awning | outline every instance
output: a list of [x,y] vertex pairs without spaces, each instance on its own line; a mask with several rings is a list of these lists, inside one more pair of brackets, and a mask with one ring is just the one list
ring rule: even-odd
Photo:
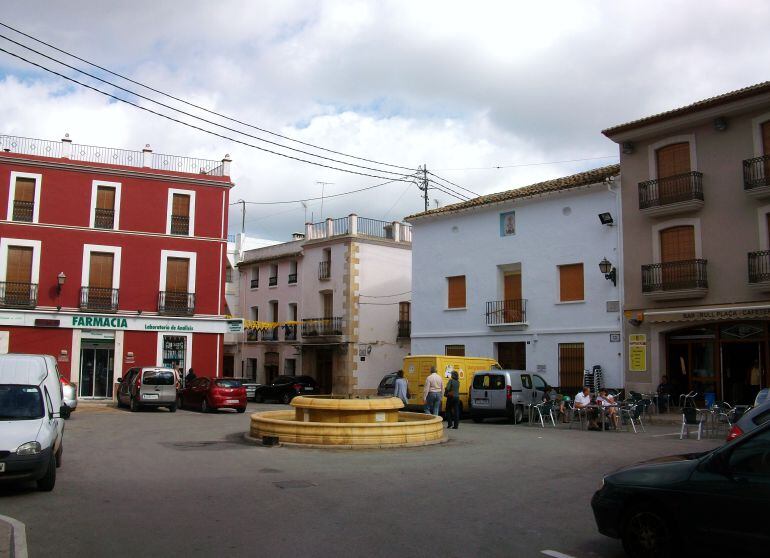
[[760,303],[756,304],[726,305],[708,307],[686,308],[644,311],[644,321],[650,323],[691,322],[716,321],[759,320],[770,319],[770,303]]

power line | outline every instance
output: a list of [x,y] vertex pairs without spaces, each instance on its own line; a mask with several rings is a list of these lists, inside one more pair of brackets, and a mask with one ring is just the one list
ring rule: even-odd
[[313,157],[330,161],[341,164],[387,174],[397,175],[397,172],[388,170],[380,169],[343,161],[291,147],[256,136],[193,114],[161,102],[99,77],[41,52],[16,41],[4,35],[0,34],[0,38],[4,39],[8,41],[56,63],[134,96],[156,104],[165,108],[206,123],[239,134],[252,138],[265,143]]
[[[192,107],[253,129],[290,141],[316,149],[371,163],[398,168],[405,170],[412,170],[411,168],[378,161],[352,155],[322,147],[273,132],[228,116],[185,100],[137,81],[92,62],[19,30],[0,21],[0,26],[4,27],[32,40],[70,57],[134,84]],[[29,48],[21,44],[25,48]]]
[[508,168],[513,168],[545,165],[565,163],[578,162],[614,158],[618,158],[618,155],[606,156],[582,158],[576,159],[531,163],[504,165],[498,165],[486,167],[445,168],[434,169],[440,171],[454,171],[477,170],[492,170]]
[[456,191],[451,188],[432,180],[429,180],[429,184],[432,184],[431,188],[438,190],[444,193],[461,200],[462,201],[469,201],[471,198],[461,193]]
[[[50,73],[106,96],[139,109],[166,119],[209,134],[224,139],[249,147],[286,158],[342,172],[375,178],[384,179],[388,177],[339,168],[334,166],[308,160],[298,157],[278,152],[242,141],[223,134],[218,133],[184,121],[137,104],[84,83],[27,59],[0,47],[0,51],[19,59],[29,64],[44,70]],[[400,178],[396,178],[391,181],[405,181]]]
[[477,197],[481,195],[457,184],[439,176],[429,171],[429,175],[430,174],[434,177],[444,182],[456,187],[469,193]]

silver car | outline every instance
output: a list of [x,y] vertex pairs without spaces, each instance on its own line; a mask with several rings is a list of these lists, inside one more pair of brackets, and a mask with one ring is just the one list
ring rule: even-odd
[[177,393],[178,379],[177,374],[173,369],[164,367],[142,367],[140,368],[131,368],[124,377],[118,379],[119,385],[117,395],[118,406],[129,406],[130,410],[135,412],[144,407],[167,407],[171,413],[177,410]]
[[[71,412],[77,408],[77,384],[71,382],[63,376],[60,376],[60,380],[62,389],[62,400],[63,404],[62,413],[62,417],[66,419],[70,416]],[[66,412],[64,409],[66,406]]]
[[498,417],[505,416],[517,423],[523,421],[524,405],[540,402],[545,394],[546,382],[541,376],[526,371],[514,370],[488,370],[474,373],[469,399],[471,415],[474,422],[480,422],[487,417]]

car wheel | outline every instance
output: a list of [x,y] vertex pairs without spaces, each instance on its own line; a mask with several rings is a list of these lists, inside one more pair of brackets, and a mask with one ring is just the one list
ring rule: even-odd
[[168,407],[169,412],[174,413],[176,412],[177,408],[177,404],[175,403]]
[[246,409],[245,407],[239,407],[238,409],[237,407],[237,412],[240,413],[245,413]]
[[205,397],[202,400],[201,404],[200,409],[202,413],[207,413],[211,410],[209,406]]
[[631,511],[625,520],[622,532],[622,543],[627,554],[632,558],[645,558],[653,556],[657,558],[666,558],[674,555],[674,540],[671,527],[664,517],[658,512],[647,507],[639,507]]
[[56,480],[56,458],[52,453],[46,471],[43,477],[37,480],[37,488],[41,491],[50,491],[54,488]]
[[69,419],[71,415],[71,410],[67,405],[63,405],[61,415],[63,419]]
[[286,405],[290,404],[290,403],[293,398],[289,393],[284,393],[281,399],[282,403]]
[[135,397],[132,396],[130,400],[130,411],[133,412],[137,412],[140,410],[140,406],[138,402]]
[[520,405],[516,405],[511,412],[509,410],[508,416],[509,420],[512,420],[514,424],[519,424],[523,422],[524,414],[523,409]]
[[262,403],[264,402],[264,398],[262,394],[256,392],[253,399],[255,403]]

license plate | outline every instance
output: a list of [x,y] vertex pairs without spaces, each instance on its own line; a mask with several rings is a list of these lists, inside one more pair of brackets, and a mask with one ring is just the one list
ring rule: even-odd
[[3,472],[5,472],[5,463],[0,462],[0,473]]
[[304,391],[311,391],[314,389],[311,387],[303,387]]
[[237,399],[230,399],[225,402],[228,404],[238,404],[239,402],[239,400]]
[[487,399],[474,399],[474,405],[483,406],[488,406],[489,404],[489,400]]
[[143,394],[141,399],[154,400],[160,399],[158,394]]

